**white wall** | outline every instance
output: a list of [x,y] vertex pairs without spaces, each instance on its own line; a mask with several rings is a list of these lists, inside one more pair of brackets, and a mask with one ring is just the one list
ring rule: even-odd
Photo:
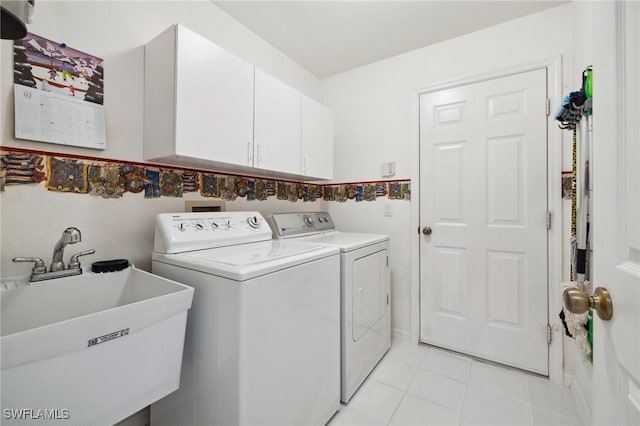
[[[142,162],[143,118],[143,45],[175,22],[183,24],[311,97],[318,99],[321,95],[320,82],[308,72],[207,1],[141,2],[81,1],[38,1],[29,31],[77,49],[103,58],[105,71],[105,102],[108,148],[105,152],[13,139],[13,42],[4,40],[0,43],[2,63],[0,85],[1,126],[2,146],[15,147]],[[126,193],[122,199],[104,199],[92,196],[47,191],[40,185],[11,185],[0,195],[1,211],[1,275],[27,274],[31,265],[11,263],[13,256],[41,256],[48,264],[55,243],[67,226],[77,226],[83,233],[83,242],[67,248],[69,253],[95,247],[96,254],[83,259],[87,265],[99,259],[128,258],[142,268],[149,269],[153,238],[153,219],[158,212],[184,211],[184,199],[163,198],[146,200],[139,194]],[[270,200],[263,202],[242,200],[226,204],[229,210],[254,209],[266,214],[277,211],[326,209],[326,202],[309,203]],[[185,198],[199,198],[198,194],[187,194]]]
[[[417,159],[413,157],[417,150],[417,111],[414,107],[417,89],[431,84],[479,75],[555,57],[562,56],[562,75],[566,75],[571,68],[572,8],[569,4],[483,30],[340,74],[323,81],[324,101],[335,112],[335,181],[380,179],[380,162],[396,161],[396,178],[417,178]],[[383,218],[383,201],[356,208],[332,203],[329,208],[339,225],[356,227],[366,231],[390,234],[393,242],[392,269],[393,282],[392,325],[397,336],[408,336],[417,325],[417,313],[412,311],[412,302],[418,295],[411,293],[411,281],[417,279],[417,212],[417,183],[412,181],[413,198],[412,206],[394,204],[394,218]],[[552,99],[552,105],[557,106],[562,99]]]

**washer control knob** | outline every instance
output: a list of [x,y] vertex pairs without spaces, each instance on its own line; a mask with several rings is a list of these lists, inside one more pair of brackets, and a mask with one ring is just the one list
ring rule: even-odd
[[196,223],[195,226],[196,229],[199,230],[203,230],[204,228],[204,226],[200,223]]
[[178,225],[178,229],[183,232],[186,231],[186,226],[184,222],[182,222]]
[[212,229],[216,230],[217,229],[219,228],[219,224],[215,222],[211,222],[211,225]]
[[251,228],[255,229],[260,228],[261,225],[259,221],[258,220],[257,216],[255,216],[247,218],[247,222]]
[[313,217],[310,215],[304,215],[303,218],[304,223],[308,226],[313,227],[315,224]]

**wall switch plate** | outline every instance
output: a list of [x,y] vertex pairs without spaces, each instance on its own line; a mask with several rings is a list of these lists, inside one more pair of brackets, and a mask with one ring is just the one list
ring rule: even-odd
[[386,162],[381,164],[381,173],[382,177],[391,177],[395,175],[395,162]]
[[393,215],[392,210],[392,206],[389,204],[385,204],[384,207],[384,216],[387,217],[392,217]]

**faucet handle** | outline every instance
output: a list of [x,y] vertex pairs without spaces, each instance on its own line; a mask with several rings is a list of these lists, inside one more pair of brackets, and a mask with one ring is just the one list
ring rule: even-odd
[[41,258],[21,257],[16,257],[11,260],[15,263],[29,262],[33,262],[34,266],[31,274],[39,274],[46,273],[46,267],[43,260]]
[[80,267],[79,257],[87,255],[94,254],[95,250],[94,249],[90,249],[90,250],[83,251],[72,255],[69,261],[68,269],[79,269]]

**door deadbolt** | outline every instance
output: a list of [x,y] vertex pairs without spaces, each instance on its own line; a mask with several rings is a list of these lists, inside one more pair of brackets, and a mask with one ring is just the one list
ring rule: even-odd
[[422,230],[422,233],[427,236],[431,235],[432,233],[432,229],[429,227],[425,226]]
[[610,294],[605,288],[599,287],[594,290],[594,296],[589,296],[583,291],[577,288],[569,288],[564,291],[563,298],[564,305],[571,313],[581,314],[586,312],[590,308],[595,309],[599,317],[603,320],[610,320],[613,313],[613,306]]

